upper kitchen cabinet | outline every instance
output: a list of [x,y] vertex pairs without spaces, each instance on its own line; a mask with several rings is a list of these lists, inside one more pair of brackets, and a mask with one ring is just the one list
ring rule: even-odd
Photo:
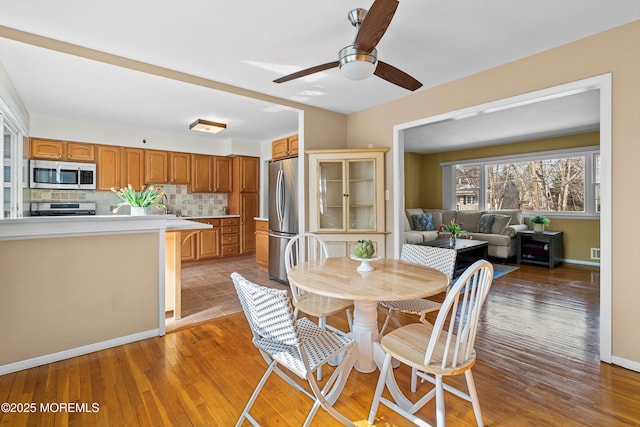
[[278,160],[286,158],[294,157],[298,156],[298,134],[284,138],[272,142],[272,160]]
[[218,193],[232,193],[233,171],[232,158],[230,157],[213,156],[213,192]]
[[145,150],[144,157],[145,166],[144,167],[144,182],[148,184],[165,184],[169,182],[169,153],[165,151],[151,150]]
[[309,191],[310,231],[323,234],[333,256],[347,256],[355,241],[362,239],[370,239],[374,241],[379,255],[384,255],[384,233],[385,229],[384,206],[384,154],[389,149],[350,150],[309,150]]
[[256,157],[239,156],[233,158],[233,173],[234,192],[236,188],[241,193],[259,193],[259,187],[260,159]]
[[189,184],[190,180],[190,154],[177,152],[169,152],[169,182],[172,184]]
[[123,147],[121,150],[121,167],[122,177],[120,186],[124,187],[130,184],[136,189],[140,189],[145,184],[144,169],[145,166],[144,159],[145,150],[136,148]]
[[100,191],[109,191],[113,188],[117,188],[121,186],[121,148],[117,146],[98,145],[96,146],[97,158],[97,182],[96,189]]
[[188,189],[189,193],[230,193],[232,190],[232,158],[228,157],[193,154],[191,156],[191,179]]
[[42,159],[68,161],[87,162],[95,162],[96,160],[94,145],[85,143],[36,138],[31,138],[30,145],[30,158],[35,159]]

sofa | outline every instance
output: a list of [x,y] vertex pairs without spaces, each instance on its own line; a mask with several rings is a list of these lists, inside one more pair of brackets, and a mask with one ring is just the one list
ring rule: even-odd
[[441,225],[449,223],[453,219],[466,231],[465,236],[488,242],[488,256],[506,259],[516,255],[517,245],[517,232],[527,230],[528,226],[524,222],[523,213],[520,209],[506,210],[486,210],[482,211],[470,210],[451,210],[413,208],[406,209],[404,239],[405,243],[418,244],[442,237],[447,234],[438,232]]

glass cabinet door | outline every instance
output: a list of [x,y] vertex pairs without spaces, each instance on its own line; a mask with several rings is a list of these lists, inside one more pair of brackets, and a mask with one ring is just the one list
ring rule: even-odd
[[375,217],[375,167],[373,160],[353,160],[348,162],[347,202],[348,206],[348,231],[374,231],[376,222]]
[[0,218],[7,218],[16,217],[18,213],[18,202],[17,197],[18,185],[16,182],[17,173],[16,169],[17,155],[17,147],[18,133],[12,130],[0,115],[0,124],[3,130],[2,147],[2,175],[0,178],[0,182],[2,186],[2,192],[0,195],[0,200],[2,207]]
[[318,199],[318,208],[319,229],[324,230],[344,230],[345,212],[344,201],[345,197],[344,186],[344,161],[318,161]]

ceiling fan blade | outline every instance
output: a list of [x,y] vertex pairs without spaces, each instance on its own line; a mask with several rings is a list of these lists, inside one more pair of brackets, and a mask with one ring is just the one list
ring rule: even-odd
[[414,91],[420,88],[423,85],[417,80],[403,71],[393,66],[379,60],[374,73],[377,76],[392,83],[409,90]]
[[279,78],[273,81],[276,83],[282,83],[302,77],[322,71],[339,66],[339,61],[334,61],[320,65],[319,65],[302,70]]
[[399,4],[398,0],[375,0],[365,17],[359,29],[354,42],[354,47],[359,50],[370,52],[376,47],[386,31],[392,19]]

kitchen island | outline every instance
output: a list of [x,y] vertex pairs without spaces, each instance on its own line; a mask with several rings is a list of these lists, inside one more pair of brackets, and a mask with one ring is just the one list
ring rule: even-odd
[[[207,228],[207,225],[178,218],[172,215],[153,215],[137,217],[121,215],[103,216],[55,217],[32,217],[0,220],[0,344],[0,375],[155,336],[165,334],[165,287],[168,292],[178,290],[172,271],[165,272],[166,257],[172,255],[172,249],[167,247],[166,242],[177,231]],[[169,279],[170,286],[166,286],[165,278]]]

